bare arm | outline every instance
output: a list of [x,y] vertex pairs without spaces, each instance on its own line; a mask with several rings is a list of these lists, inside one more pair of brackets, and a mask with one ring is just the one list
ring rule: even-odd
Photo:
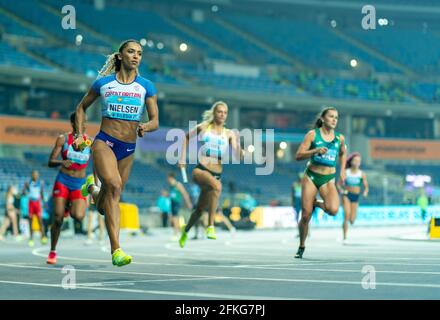
[[313,129],[306,134],[306,135],[303,141],[299,147],[296,153],[296,160],[299,161],[311,158],[315,154],[319,153],[323,154],[323,153],[327,152],[327,148],[320,148],[310,149],[312,143],[315,137],[315,133]]
[[52,168],[52,167],[56,167],[60,165],[64,165],[67,169],[72,163],[72,162],[68,160],[59,160],[57,159],[61,152],[62,148],[63,145],[65,141],[65,137],[64,135],[60,135],[57,139],[51,153],[49,157],[48,166]]
[[182,151],[181,156],[179,162],[179,167],[185,167],[186,165],[186,154],[188,143],[191,138],[197,137],[198,133],[206,129],[206,125],[202,124],[200,124],[195,128],[189,131],[185,136],[182,143],[181,149]]
[[239,136],[232,131],[230,129],[229,134],[229,141],[232,147],[233,152],[236,158],[239,159],[243,159],[244,155],[244,151],[241,147],[240,143],[240,139]]
[[143,137],[144,132],[151,132],[157,130],[159,127],[159,121],[158,119],[159,115],[157,101],[157,96],[155,95],[156,96],[148,97],[145,101],[147,108],[148,117],[149,121],[145,123],[141,123],[138,128],[138,136]]
[[342,183],[345,181],[346,173],[346,167],[347,153],[345,141],[345,137],[342,135],[340,135],[340,143],[341,145],[339,154],[340,158],[340,179]]
[[368,195],[369,191],[369,187],[366,175],[364,172],[362,176],[364,190],[363,195],[366,197]]
[[77,129],[77,137],[73,143],[74,147],[77,148],[80,144],[84,142],[83,136],[84,132],[80,132],[83,127],[83,123],[85,122],[85,117],[86,111],[93,103],[99,95],[99,94],[95,92],[91,87],[88,92],[86,94],[82,99],[76,108],[76,116],[75,125]]

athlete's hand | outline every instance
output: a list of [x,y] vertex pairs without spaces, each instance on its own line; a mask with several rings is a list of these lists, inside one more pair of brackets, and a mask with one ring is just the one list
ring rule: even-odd
[[346,173],[343,171],[341,171],[340,174],[340,180],[343,184],[346,178]]
[[145,133],[147,128],[146,129],[146,125],[145,123],[141,123],[138,125],[137,132],[138,137],[143,137],[144,133]]
[[179,169],[184,168],[185,169],[186,168],[186,164],[184,163],[178,163],[178,165],[177,165]]
[[321,155],[327,153],[328,149],[329,148],[323,147],[319,147],[321,148],[317,148],[317,153]]
[[64,168],[68,168],[74,163],[70,160],[62,160],[62,166],[66,167]]
[[368,190],[364,190],[363,195],[364,197],[368,197]]
[[84,138],[81,134],[81,136],[79,136],[74,140],[72,146],[73,144],[73,148],[77,151],[81,148],[79,146],[83,144],[84,142]]

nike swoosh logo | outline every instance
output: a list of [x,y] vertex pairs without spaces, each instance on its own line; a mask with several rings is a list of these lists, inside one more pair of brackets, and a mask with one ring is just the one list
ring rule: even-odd
[[130,152],[136,150],[134,149],[127,149],[127,152]]

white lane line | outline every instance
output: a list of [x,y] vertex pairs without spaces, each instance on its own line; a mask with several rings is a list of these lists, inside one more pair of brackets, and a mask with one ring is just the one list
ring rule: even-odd
[[[194,277],[202,279],[210,278],[221,279],[227,279],[227,277],[217,276],[205,275],[207,276],[199,275],[186,275],[182,274],[164,273],[137,272],[127,271],[117,271],[101,270],[85,269],[75,268],[76,273],[77,272],[101,273],[112,274],[138,275],[162,276],[167,277],[178,277],[187,278]],[[23,268],[31,269],[50,270],[63,270],[63,268],[54,266],[50,267],[31,266],[17,265],[8,264],[0,263],[0,267]]]
[[216,280],[220,280],[219,278],[215,277],[207,277],[205,278],[189,278],[181,279],[183,278],[171,279],[161,279],[141,280],[137,280],[129,281],[131,280],[111,281],[96,282],[84,283],[80,283],[81,286],[97,286],[118,285],[135,285],[136,283],[167,282],[172,282],[191,281],[195,281]]
[[[382,262],[381,260],[375,261],[368,257],[361,261],[323,262],[321,261],[311,262],[302,263],[300,262],[296,263],[292,262],[293,266],[302,266],[309,265],[307,266],[322,265],[324,264],[329,265],[358,264],[391,265],[402,265],[402,263],[398,263]],[[164,263],[162,262],[132,262],[133,265],[147,265],[174,266],[183,267],[206,268],[224,268],[228,269],[233,268],[245,268],[249,265],[219,265],[197,264]],[[91,259],[87,258],[81,258],[62,256],[57,256],[58,259],[75,261],[86,262],[96,262],[109,264],[108,260]],[[404,266],[438,266],[438,264],[422,263],[409,263],[405,262]],[[37,256],[46,257],[46,255],[39,253],[39,250],[46,250],[46,248],[35,249],[32,253]],[[384,258],[383,260],[388,260]]]
[[[329,280],[300,279],[288,278],[290,279],[282,278],[271,278],[226,276],[221,277],[211,276],[188,275],[168,274],[142,273],[126,272],[116,272],[97,270],[92,270],[76,269],[76,271],[95,273],[113,273],[153,275],[188,277],[192,277],[201,278],[201,277],[217,279],[239,281],[250,281],[273,282],[277,282],[286,283],[290,282],[295,283],[329,284],[336,284],[355,285],[361,287],[362,283],[363,282],[357,281]],[[440,289],[440,284],[430,284],[410,283],[388,282],[376,282],[376,286],[406,287],[425,288],[433,288]],[[61,268],[34,267],[17,265],[18,266],[9,266],[10,267],[37,269],[44,269],[61,270]],[[0,264],[0,266],[8,266],[8,264]],[[0,280],[0,282],[9,282]],[[251,299],[257,299],[256,297]]]
[[[430,261],[433,260],[440,260],[440,257],[422,257],[416,255],[413,257],[390,257],[385,253],[383,254],[387,256],[355,256],[345,253],[345,255],[342,251],[342,254],[338,254],[338,258],[348,259],[359,258],[365,259],[388,260],[397,260],[395,261],[404,260],[415,260],[413,259]],[[264,253],[246,250],[233,251],[232,248],[235,249],[232,245],[228,247],[228,252],[216,252],[215,255],[218,256],[238,256],[242,257],[245,253],[251,256],[274,257],[286,257],[286,254],[276,254]],[[210,250],[206,249],[196,249],[187,250],[189,254],[198,253],[206,253],[211,254],[213,253],[213,249]],[[166,248],[173,251],[181,251],[181,249],[170,245],[165,245],[165,249]],[[295,250],[286,250],[287,254],[291,253],[292,257]],[[401,255],[405,255],[404,251]],[[257,249],[254,246],[253,250]],[[316,250],[320,249],[317,246]],[[333,252],[327,252],[330,254]],[[394,254],[400,254],[399,252]],[[377,252],[374,253],[377,254]]]
[[[278,267],[256,266],[245,266],[246,269],[255,269],[272,270],[276,270],[299,271],[307,271],[326,272],[349,273],[360,273],[362,269],[334,269],[312,268],[286,268]],[[422,271],[409,271],[387,270],[375,270],[376,273],[399,274],[415,274],[436,275],[440,275],[440,272]]]
[[[148,290],[132,289],[112,288],[96,287],[92,287],[77,285],[76,290],[92,290],[101,291],[122,292],[131,293],[150,294],[157,295],[176,296],[191,297],[212,298],[221,299],[244,300],[306,300],[300,298],[278,297],[251,296],[243,295],[217,294],[198,292],[199,293],[191,292],[167,291]],[[19,285],[34,286],[45,287],[62,288],[62,286],[57,284],[40,283],[9,281],[0,280],[0,283],[9,284]]]

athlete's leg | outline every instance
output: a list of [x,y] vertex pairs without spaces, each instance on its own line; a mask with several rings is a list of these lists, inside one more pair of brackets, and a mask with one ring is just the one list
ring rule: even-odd
[[29,236],[30,234],[29,240],[32,241],[33,239],[33,231],[32,226],[33,216],[31,213],[27,218],[29,222]]
[[96,212],[98,215],[99,234],[98,237],[99,241],[103,241],[104,234],[105,230],[105,226],[104,217]]
[[19,235],[18,229],[17,214],[16,210],[14,209],[7,211],[7,217],[9,218],[10,222],[12,225],[13,236],[16,237]]
[[54,215],[52,224],[51,229],[51,251],[55,251],[59,237],[64,218],[65,207],[67,202],[67,199],[60,197],[55,197],[54,199],[53,197],[54,207]]
[[346,240],[348,228],[348,222],[351,218],[351,208],[349,199],[345,196],[343,196],[342,199],[344,216],[343,229],[343,239]]
[[349,220],[351,225],[353,225],[356,219],[357,215],[358,208],[359,202],[352,202],[351,205],[351,215]]
[[339,195],[337,191],[337,189],[334,183],[335,182],[330,181],[320,187],[319,192],[324,202],[323,204],[324,208],[323,208],[326,213],[332,216],[336,215],[339,209]]
[[43,242],[43,239],[46,239],[46,237],[44,223],[41,213],[39,216],[38,214],[38,219],[39,227],[41,234],[41,238]]
[[300,241],[300,247],[303,248],[305,247],[305,241],[308,234],[309,224],[313,210],[314,206],[314,202],[318,191],[314,184],[307,175],[304,175],[301,182],[302,186],[301,195],[301,218],[298,224],[299,229]]
[[76,200],[72,200],[72,205],[70,210],[71,214],[71,216],[77,220],[78,221],[82,221],[84,218],[87,205],[86,201],[83,199],[74,199]]
[[188,223],[185,228],[185,232],[189,232],[189,231],[196,222],[198,222],[203,212],[206,208],[208,204],[208,196],[207,198],[208,193],[206,189],[201,187],[201,193],[200,193],[198,201],[194,210],[191,215],[189,220]]
[[214,226],[215,215],[217,211],[218,206],[218,202],[221,194],[222,189],[222,185],[220,181],[211,176],[214,179],[210,181],[211,191],[210,189],[209,194],[208,215],[209,213],[208,220],[208,225],[210,226]]
[[87,237],[88,241],[90,241],[92,240],[93,228],[93,214],[94,216],[93,210],[89,209],[88,213],[87,222]]
[[92,148],[93,162],[98,176],[102,184],[96,202],[98,211],[105,214],[105,221],[111,245],[111,254],[120,247],[119,242],[119,231],[120,215],[119,202],[122,190],[122,180],[120,174],[119,175],[118,163],[112,150],[101,140],[95,140]]
[[171,217],[174,233],[176,235],[178,235],[180,232],[180,228],[181,228],[179,219],[179,215],[175,215],[177,216],[173,216]]
[[2,240],[6,232],[6,231],[9,227],[11,223],[10,219],[9,217],[5,217],[2,225],[0,228],[0,240]]

